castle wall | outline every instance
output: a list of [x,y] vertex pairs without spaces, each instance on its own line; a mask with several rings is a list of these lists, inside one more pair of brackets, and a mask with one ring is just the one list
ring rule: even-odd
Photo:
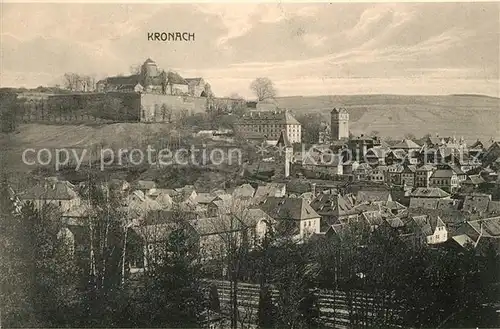
[[81,122],[101,120],[107,120],[117,122],[173,122],[184,116],[205,112],[207,99],[203,97],[181,96],[147,93],[123,92],[107,92],[103,93],[82,93],[50,95],[43,99],[28,99],[21,104],[19,115],[25,122],[45,121],[52,122]]
[[31,100],[22,103],[20,116],[27,122],[36,121],[52,121],[57,122],[62,121],[69,122],[73,121],[77,122],[84,121],[94,118],[107,120],[127,122],[139,121],[140,105],[140,96],[136,93],[108,92],[110,93],[90,93],[50,95],[45,99]]
[[157,94],[151,94],[145,93],[141,95],[141,114],[140,121],[145,122],[169,122],[176,121],[180,117],[189,115],[195,113],[196,108],[196,104],[192,97]]

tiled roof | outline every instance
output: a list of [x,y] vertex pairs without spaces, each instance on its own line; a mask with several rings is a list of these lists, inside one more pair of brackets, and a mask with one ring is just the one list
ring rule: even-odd
[[482,220],[469,221],[468,223],[474,230],[480,234],[481,234],[482,231],[483,236],[500,238],[500,217],[491,217],[493,218],[481,219]]
[[238,218],[245,226],[250,227],[255,227],[260,220],[264,220],[270,223],[274,222],[273,218],[271,217],[261,209],[257,208],[247,208],[242,211],[242,212],[238,217]]
[[324,215],[335,215],[339,216],[356,213],[354,206],[350,199],[342,196],[338,194],[319,194],[311,203],[311,207],[317,212]]
[[418,187],[420,188],[416,188],[411,194],[411,197],[418,197],[437,198],[442,198],[450,196],[450,194],[446,192],[439,188],[434,188]]
[[452,177],[454,173],[453,170],[449,169],[438,169],[432,174],[431,178],[450,178]]
[[276,111],[252,111],[248,114],[244,115],[238,123],[239,124],[279,124],[296,125],[300,125],[300,122],[295,119],[292,114],[287,111],[281,110]]
[[329,227],[328,230],[329,231],[333,232],[338,235],[342,235],[347,231],[349,227],[348,225],[343,223],[338,223],[340,224],[334,224]]
[[383,201],[387,201],[391,198],[391,194],[389,190],[362,190],[357,193],[356,197],[356,201],[357,203],[370,202]]
[[401,172],[406,173],[414,173],[416,170],[416,166],[414,165],[404,165],[403,171]]
[[278,219],[304,220],[309,219],[321,217],[314,210],[304,199],[298,198],[284,198],[268,197],[260,206],[260,208],[273,218]]
[[140,82],[140,75],[132,75],[128,76],[123,76],[109,77],[104,80],[108,84],[115,85],[130,86],[134,86],[138,83]]
[[42,182],[27,191],[23,194],[19,196],[20,199],[25,200],[71,200],[77,198],[78,194],[73,190],[74,186],[70,183],[65,181],[60,181],[56,182]]
[[216,197],[217,196],[211,193],[205,193],[201,192],[203,193],[197,193],[197,195],[194,201],[197,203],[202,204],[207,204],[213,201]]
[[286,133],[282,130],[279,137],[277,142],[276,145],[277,147],[281,146],[286,147],[291,147],[291,143],[289,141]]
[[188,82],[189,85],[199,85],[202,80],[202,78],[200,77],[198,78],[188,78],[184,79]]
[[488,205],[488,210],[487,208],[488,213],[495,214],[500,214],[500,201],[490,201]]
[[394,217],[392,218],[387,218],[385,219],[388,224],[393,228],[397,228],[404,227],[405,225],[405,223],[400,219],[402,218]]
[[235,198],[253,197],[255,190],[250,184],[243,184],[243,185],[236,187],[232,194]]
[[446,225],[440,217],[435,215],[432,215],[428,217],[429,223],[430,226],[433,231],[438,227],[446,227]]
[[442,210],[458,210],[461,204],[460,200],[452,199],[439,199],[437,203],[437,209]]
[[464,200],[463,206],[462,207],[462,211],[469,211],[473,212],[474,211],[483,212],[487,211],[489,202],[491,201],[491,195],[467,195]]
[[286,189],[286,185],[283,183],[267,183],[269,184],[258,186],[255,192],[254,197],[255,199],[262,200],[267,197],[281,197],[283,196],[282,192]]
[[425,164],[421,166],[415,171],[432,171],[436,168],[435,167],[429,164]]
[[420,215],[422,216],[417,216],[411,217],[411,220],[414,225],[421,230],[422,233],[426,235],[432,235],[432,228],[430,224],[429,223],[428,216],[426,215]]
[[411,149],[419,149],[422,147],[410,139],[404,139],[404,140],[392,146],[391,148],[396,149],[402,149],[406,150]]
[[464,234],[460,234],[460,235],[453,236],[451,239],[457,243],[461,246],[464,247],[467,245],[474,244],[475,242],[475,241],[471,239],[468,235]]

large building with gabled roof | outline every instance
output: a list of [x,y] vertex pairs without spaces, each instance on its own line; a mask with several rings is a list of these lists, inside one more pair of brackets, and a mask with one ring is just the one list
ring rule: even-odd
[[242,137],[248,139],[264,139],[277,141],[282,131],[284,131],[289,142],[293,144],[296,143],[300,143],[302,138],[301,124],[289,111],[277,109],[270,111],[252,111],[241,118],[235,125],[235,132]]

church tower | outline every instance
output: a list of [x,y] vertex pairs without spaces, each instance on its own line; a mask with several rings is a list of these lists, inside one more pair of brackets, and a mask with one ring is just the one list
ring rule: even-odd
[[331,137],[333,141],[349,138],[349,129],[348,125],[349,121],[349,114],[346,109],[342,108],[334,108],[331,113]]
[[292,161],[293,153],[293,149],[292,145],[289,141],[285,131],[282,131],[276,144],[277,152],[276,161],[279,165],[283,165],[282,166],[280,171],[277,167],[277,172],[279,174],[274,176],[282,176],[286,178],[290,176],[290,166]]

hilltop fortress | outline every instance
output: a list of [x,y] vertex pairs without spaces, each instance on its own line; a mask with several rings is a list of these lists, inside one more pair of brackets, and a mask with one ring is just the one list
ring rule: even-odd
[[42,97],[30,95],[19,95],[18,98],[25,98],[19,113],[25,121],[69,121],[73,122],[84,121],[94,118],[123,122],[172,122],[184,116],[199,112],[203,112],[212,104],[210,85],[205,82],[203,78],[184,78],[176,72],[161,70],[152,59],[148,58],[141,66],[139,72],[133,75],[108,77],[97,82],[94,92],[73,92],[53,94],[46,94]]

